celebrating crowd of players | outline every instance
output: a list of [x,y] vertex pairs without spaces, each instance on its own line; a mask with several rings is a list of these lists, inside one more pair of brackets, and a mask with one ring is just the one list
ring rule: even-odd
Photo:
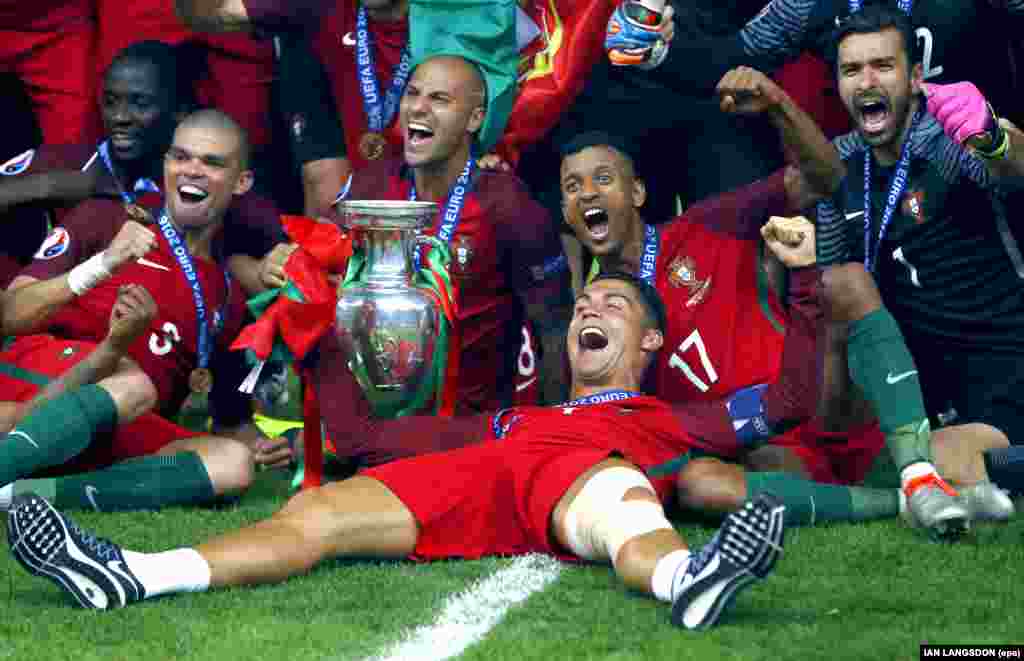
[[[975,521],[1007,521],[1024,486],[1020,336],[1024,326],[1024,267],[1011,209],[1024,177],[1024,136],[1015,125],[1024,1],[841,2],[837,0],[774,0],[763,8],[749,3],[672,2],[658,15],[641,4],[553,3],[556,16],[525,2],[517,12],[521,69],[517,94],[501,133],[489,59],[470,48],[411,59],[411,6],[403,0],[276,2],[272,0],[153,0],[124,13],[98,2],[54,2],[49,22],[29,21],[0,2],[0,32],[16,34],[0,56],[27,88],[42,134],[41,144],[17,145],[0,169],[0,212],[15,231],[3,248],[0,377],[0,508],[7,509],[11,552],[29,571],[55,581],[85,607],[110,608],[172,592],[279,580],[338,555],[433,558],[536,552],[611,564],[626,585],[672,603],[673,622],[692,629],[713,625],[739,590],[768,574],[782,550],[784,526],[900,516],[935,536],[955,540]],[[290,447],[253,431],[239,354],[226,350],[245,322],[245,299],[286,284],[284,267],[296,249],[281,230],[280,212],[301,210],[335,223],[332,205],[338,198],[436,201],[440,209],[432,230],[452,246],[460,370],[454,417],[375,418],[332,331],[302,361],[335,453],[359,474],[298,495],[270,520],[189,549],[142,555],[89,535],[58,509],[120,510],[203,503],[246,490],[257,466],[288,462]],[[664,516],[671,505],[726,515],[721,531],[692,554]],[[211,394],[214,432],[201,434],[169,422],[189,392]],[[986,67],[966,66],[952,45],[974,37],[986,47]],[[88,52],[86,73],[54,66],[53,49]],[[552,19],[566,29],[565,45],[550,37]],[[595,24],[608,31],[603,44],[587,33]]]

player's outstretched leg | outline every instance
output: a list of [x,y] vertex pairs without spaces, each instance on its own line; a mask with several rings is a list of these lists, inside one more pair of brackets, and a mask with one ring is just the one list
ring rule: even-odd
[[55,510],[46,500],[34,494],[24,494],[15,497],[8,515],[7,525],[9,546],[14,556],[30,573],[50,579],[78,602],[82,607],[101,610],[123,606],[145,598],[145,589],[126,566],[121,549],[112,542],[86,533],[69,518]]
[[763,494],[748,502],[738,511],[728,515],[715,537],[696,554],[690,562],[681,586],[676,592],[672,608],[672,623],[686,628],[702,630],[713,626],[726,608],[740,591],[769,574],[781,554],[784,537],[784,507],[780,500],[768,494]]

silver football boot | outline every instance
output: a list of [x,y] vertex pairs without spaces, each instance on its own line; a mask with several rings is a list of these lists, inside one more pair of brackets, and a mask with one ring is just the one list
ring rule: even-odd
[[970,527],[971,512],[954,489],[938,476],[933,474],[917,485],[913,492],[907,497],[907,507],[903,517],[911,527],[923,528],[933,537],[944,540],[953,540],[965,534]]
[[1004,522],[1009,520],[1014,516],[1016,509],[1013,501],[1006,492],[990,482],[985,481],[960,489],[960,499],[967,508],[973,521],[998,522]]

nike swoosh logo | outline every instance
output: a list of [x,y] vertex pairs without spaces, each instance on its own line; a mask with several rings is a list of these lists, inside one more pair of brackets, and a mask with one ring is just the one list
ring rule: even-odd
[[12,435],[22,436],[25,440],[38,449],[41,447],[27,434],[19,430],[14,430],[8,433]]
[[95,499],[95,494],[99,492],[94,486],[90,485],[86,485],[84,489],[86,497],[94,509],[94,510],[98,512],[102,511]]
[[848,213],[845,215],[846,219],[853,219],[863,215],[865,211],[861,211]]
[[352,32],[348,32],[342,37],[341,41],[344,46],[352,47],[356,46],[356,41],[354,37]]
[[170,271],[169,267],[153,262],[144,258],[140,258],[135,261],[141,265],[160,270],[166,271]]
[[899,382],[913,375],[917,374],[917,370],[911,370],[894,376],[892,373],[889,373],[886,378],[886,382],[891,385]]

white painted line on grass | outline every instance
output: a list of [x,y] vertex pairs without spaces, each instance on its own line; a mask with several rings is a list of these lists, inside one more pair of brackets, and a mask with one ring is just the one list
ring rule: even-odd
[[418,660],[441,661],[455,657],[486,636],[489,631],[497,625],[511,607],[526,600],[531,594],[541,591],[558,578],[563,565],[551,557],[535,554],[518,558],[510,565],[479,581],[464,591],[449,597],[434,623],[420,627],[403,636],[401,640],[372,661],[407,661]]

